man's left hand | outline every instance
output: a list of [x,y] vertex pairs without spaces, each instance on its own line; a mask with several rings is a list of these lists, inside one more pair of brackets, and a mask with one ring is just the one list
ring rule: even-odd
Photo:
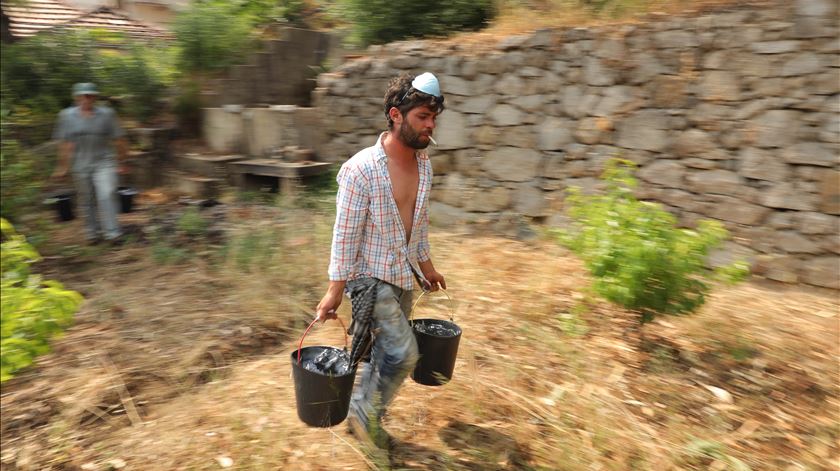
[[445,280],[443,275],[438,272],[434,270],[430,272],[423,275],[429,283],[429,291],[434,292],[440,289],[446,289],[446,285]]

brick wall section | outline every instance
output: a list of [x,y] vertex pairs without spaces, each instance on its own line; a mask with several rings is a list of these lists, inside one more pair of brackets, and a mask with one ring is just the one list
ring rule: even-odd
[[447,111],[440,117],[436,138],[441,146],[432,151],[436,176],[431,217],[439,222],[492,221],[502,231],[512,221],[529,218],[550,224],[562,224],[563,189],[573,185],[596,191],[605,160],[616,155],[639,163],[640,196],[661,202],[688,226],[701,217],[722,220],[735,236],[722,257],[748,257],[756,272],[774,280],[840,288],[840,46],[837,24],[837,2],[830,0],[799,0],[684,17],[668,17],[632,25],[544,30],[483,45],[414,41],[373,48],[363,57],[319,77],[313,103],[324,111],[325,156],[341,161],[372,142],[385,125],[381,102],[387,79],[399,71],[437,73],[446,96]]

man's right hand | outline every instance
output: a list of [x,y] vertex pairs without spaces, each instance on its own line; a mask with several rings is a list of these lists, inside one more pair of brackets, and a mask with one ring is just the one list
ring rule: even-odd
[[336,312],[342,301],[343,295],[343,282],[340,285],[331,283],[327,292],[318,305],[316,311],[316,319],[322,322],[324,322],[329,319],[336,319],[337,315]]

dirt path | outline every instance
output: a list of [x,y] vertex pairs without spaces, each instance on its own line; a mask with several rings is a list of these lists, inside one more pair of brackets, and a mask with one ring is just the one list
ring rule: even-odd
[[[226,222],[238,228],[221,244],[199,240],[183,246],[196,255],[178,264],[160,263],[161,241],[132,242],[121,248],[66,247],[77,238],[73,224],[59,228],[43,270],[86,296],[76,324],[34,368],[2,386],[2,469],[136,469],[140,470],[259,469],[331,470],[338,469],[733,469],[740,463],[755,469],[829,469],[838,462],[838,293],[755,282],[717,290],[703,310],[691,317],[666,319],[646,327],[643,343],[634,340],[632,315],[584,295],[586,275],[579,262],[550,241],[524,242],[438,231],[432,240],[437,265],[446,276],[456,303],[455,317],[464,332],[453,382],[443,387],[427,387],[406,381],[384,425],[401,443],[391,455],[364,455],[342,425],[327,429],[306,428],[296,417],[289,355],[321,292],[329,237],[329,218],[307,211],[299,213],[240,205],[228,211]],[[308,344],[341,344],[340,328],[329,324],[316,329]],[[441,295],[423,299],[419,316],[444,317],[448,307]],[[152,210],[133,216],[140,225],[148,223]],[[258,256],[242,263],[250,251]]]

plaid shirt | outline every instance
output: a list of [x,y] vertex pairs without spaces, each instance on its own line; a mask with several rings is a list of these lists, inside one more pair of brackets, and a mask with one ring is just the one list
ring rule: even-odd
[[338,175],[337,211],[333,234],[332,249],[329,270],[329,279],[333,281],[347,280],[365,276],[374,277],[404,289],[413,290],[415,281],[412,269],[422,278],[418,263],[430,260],[430,248],[428,240],[428,203],[432,177],[431,159],[423,152],[416,153],[419,176],[418,192],[414,210],[412,236],[408,244],[400,215],[392,193],[386,155],[382,144],[383,132],[374,146],[362,150],[342,165]]

